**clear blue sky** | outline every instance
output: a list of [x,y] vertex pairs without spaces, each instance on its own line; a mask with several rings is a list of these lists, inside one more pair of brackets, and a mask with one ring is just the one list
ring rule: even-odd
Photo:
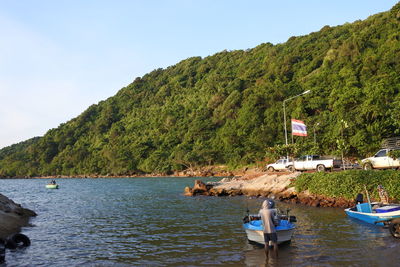
[[284,43],[289,37],[303,35],[316,31],[327,25],[334,26],[365,18],[376,13],[389,10],[398,0],[337,0],[333,1],[315,0],[283,0],[279,1],[261,0],[250,1],[226,0],[106,0],[1,0],[0,7],[0,148],[37,136],[45,135],[46,131],[77,116],[89,106],[114,95],[121,88],[129,84],[136,77],[141,76],[157,68],[169,66],[191,56],[207,56],[223,50],[248,49],[265,42]]

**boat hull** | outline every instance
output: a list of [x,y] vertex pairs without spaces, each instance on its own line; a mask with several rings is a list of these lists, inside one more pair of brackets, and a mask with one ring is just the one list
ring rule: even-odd
[[48,189],[57,189],[60,187],[56,184],[57,185],[51,184],[47,184],[46,187]]
[[[249,241],[257,243],[263,245],[265,245],[263,230],[252,230],[246,229],[245,232],[246,230],[247,237]],[[291,241],[292,235],[294,231],[294,229],[289,229],[291,230],[285,230],[277,231],[278,243],[279,244]]]
[[400,212],[399,210],[391,212],[381,213],[366,213],[362,212],[354,211],[349,208],[345,210],[346,214],[350,217],[366,222],[372,224],[383,226],[384,224],[378,221],[388,221],[395,218],[400,218]]
[[[244,228],[248,239],[251,243],[252,242],[262,245],[265,245],[263,229],[261,222],[262,221],[252,221],[252,222],[244,224]],[[278,240],[278,244],[291,241],[292,236],[294,232],[295,228],[293,224],[287,221],[281,221],[280,225],[276,227],[276,231]]]

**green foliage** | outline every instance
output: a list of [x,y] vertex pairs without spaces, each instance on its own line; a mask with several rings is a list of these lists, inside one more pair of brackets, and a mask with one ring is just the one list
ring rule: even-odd
[[[293,118],[304,120],[309,130],[309,137],[295,137],[295,145],[310,153],[333,154],[344,153],[348,156],[363,156],[378,149],[383,138],[400,134],[400,27],[397,4],[392,10],[372,16],[366,20],[335,27],[324,26],[320,31],[304,36],[290,38],[286,43],[275,45],[267,43],[245,51],[224,51],[205,58],[195,57],[187,59],[165,69],[158,69],[138,78],[118,92],[115,96],[91,106],[79,116],[49,131],[43,136],[0,150],[0,176],[44,175],[109,174],[122,175],[146,172],[167,172],[209,164],[223,164],[231,167],[248,165],[263,159],[267,148],[285,143],[282,102],[309,89],[311,93],[286,102],[287,121]],[[342,132],[341,121],[347,121],[347,127]]]
[[388,152],[388,156],[394,159],[395,160],[400,158],[400,150],[392,150]]
[[307,142],[305,143],[297,143],[285,145],[283,144],[279,144],[272,147],[267,147],[265,156],[270,159],[275,160],[282,157],[287,155],[291,158],[295,158],[305,154],[311,155],[315,155],[320,154],[319,148],[314,144],[312,143]]
[[276,145],[273,147],[268,147],[266,150],[266,157],[276,160],[281,157],[287,155],[292,158],[299,156],[304,150],[304,148],[298,144],[290,144],[286,145]]
[[377,188],[378,185],[383,185],[390,197],[400,200],[400,172],[395,170],[375,171],[351,170],[346,171],[336,172],[329,172],[303,173],[293,182],[295,187],[298,192],[309,190],[310,193],[332,197],[343,197],[347,199],[354,199],[358,193],[362,193],[366,195],[364,187],[365,185],[371,198],[379,200]]

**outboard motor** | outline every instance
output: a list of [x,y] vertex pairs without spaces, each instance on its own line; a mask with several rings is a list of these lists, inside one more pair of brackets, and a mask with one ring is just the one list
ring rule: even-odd
[[355,202],[357,203],[355,204],[363,203],[363,194],[359,193],[356,197]]
[[270,209],[273,209],[275,206],[275,201],[271,199],[267,199],[269,206]]

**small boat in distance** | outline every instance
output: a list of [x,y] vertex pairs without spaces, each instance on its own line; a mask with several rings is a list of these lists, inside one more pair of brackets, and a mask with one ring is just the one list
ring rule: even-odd
[[[249,215],[243,218],[243,226],[247,235],[247,237],[250,243],[255,243],[261,245],[265,245],[262,221],[260,215]],[[279,215],[279,225],[275,227],[278,239],[278,244],[286,242],[290,242],[296,226],[292,223],[297,221],[296,220],[295,216]]]
[[49,189],[58,189],[59,187],[58,183],[57,185],[55,181],[56,180],[54,180],[50,181],[47,185],[46,183],[46,188]]

